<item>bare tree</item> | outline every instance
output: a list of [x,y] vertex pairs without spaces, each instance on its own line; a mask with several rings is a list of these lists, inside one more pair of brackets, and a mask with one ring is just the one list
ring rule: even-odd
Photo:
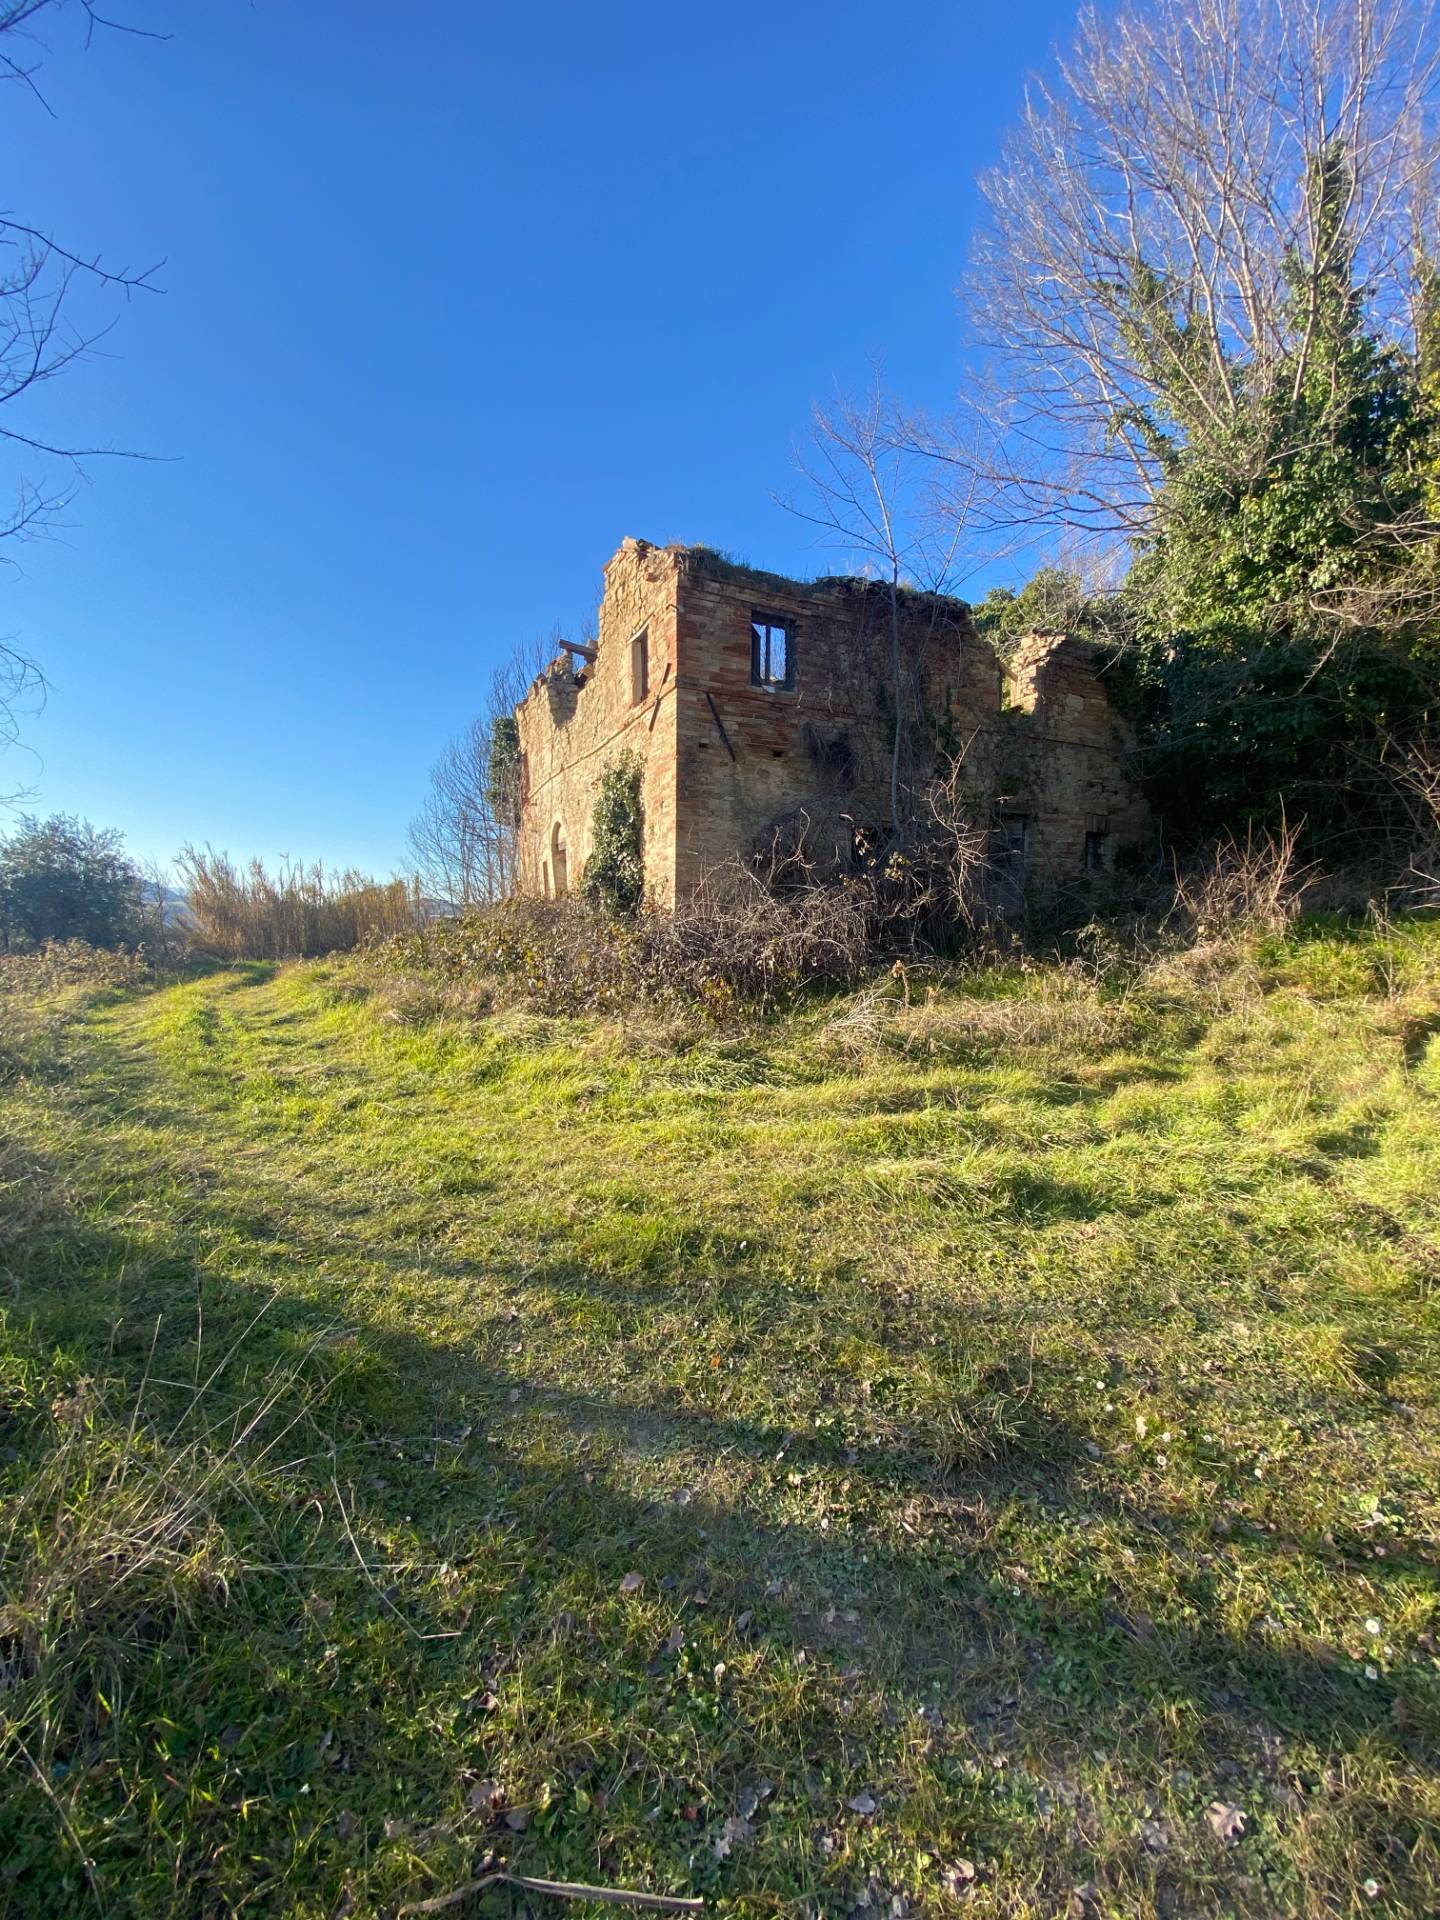
[[[966,279],[976,373],[964,403],[965,445],[957,444],[953,422],[919,427],[916,442],[981,484],[967,503],[993,527],[1073,531],[1101,542],[1143,540],[1157,525],[1157,505],[1176,456],[1200,440],[1210,461],[1236,460],[1240,485],[1296,449],[1236,429],[1274,383],[1308,381],[1323,334],[1325,288],[1345,247],[1381,337],[1412,343],[1426,257],[1416,238],[1434,230],[1430,199],[1440,47],[1432,0],[1152,0],[1151,5],[1081,11],[1074,45],[1051,77],[1033,80],[1000,162],[981,182],[988,210]],[[1320,208],[1311,170],[1330,153],[1344,155],[1343,206]],[[1296,410],[1271,409],[1280,436]]]
[[561,649],[558,633],[519,648],[493,671],[482,711],[449,744],[431,771],[429,791],[409,829],[410,848],[422,881],[431,892],[459,907],[506,898],[515,891],[518,878],[518,838],[521,800],[518,737],[514,715],[537,676]]
[[[139,271],[107,265],[101,256],[65,243],[18,215],[0,212],[0,441],[13,458],[10,507],[0,510],[0,543],[36,535],[53,526],[76,490],[85,458],[122,451],[113,447],[59,440],[46,433],[33,412],[46,386],[91,353],[115,323],[115,307],[137,293],[153,291],[158,265]],[[143,30],[102,15],[91,0],[0,0],[0,82],[26,98],[35,113],[50,113],[39,79],[44,48],[38,36],[42,29],[68,13],[81,24],[86,47],[99,29],[137,34]],[[0,747],[14,741],[26,697],[42,687],[38,667],[12,646],[0,644]]]
[[431,771],[429,790],[409,829],[410,849],[426,889],[447,902],[464,906],[504,896],[510,892],[513,873],[513,834],[504,801],[492,784],[493,718],[488,713],[472,720],[463,732],[450,741]]
[[908,657],[902,644],[901,591],[908,586],[936,596],[953,594],[962,573],[962,542],[968,531],[968,517],[952,493],[942,507],[936,499],[933,467],[887,398],[877,369],[863,397],[840,396],[831,407],[815,406],[809,448],[797,454],[796,464],[807,486],[802,498],[782,501],[789,511],[821,529],[827,544],[843,552],[851,565],[880,579],[886,585],[891,686],[894,708],[889,777],[892,832],[899,836],[907,814],[902,785],[902,752],[908,724],[916,714],[918,661]]

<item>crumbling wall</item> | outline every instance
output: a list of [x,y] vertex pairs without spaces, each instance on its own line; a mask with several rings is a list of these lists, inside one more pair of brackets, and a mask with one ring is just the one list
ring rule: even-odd
[[[848,580],[804,584],[720,562],[702,551],[690,554],[680,578],[677,887],[682,896],[725,859],[748,855],[778,823],[787,830],[806,825],[808,852],[824,866],[854,827],[875,828],[891,819],[890,772],[895,705],[888,590],[870,583]],[[899,638],[906,691],[902,781],[908,788],[927,778],[942,740],[957,750],[969,730],[998,713],[1000,677],[994,655],[975,638],[962,603],[903,594]],[[752,684],[751,621],[760,614],[786,623],[794,649],[794,686],[772,690]]]
[[[1016,898],[1037,873],[1061,880],[1113,864],[1146,833],[1146,803],[1127,772],[1130,732],[1107,698],[1096,651],[1083,641],[1039,634],[1021,642],[1007,665],[973,628],[964,602],[907,592],[900,596],[898,636],[890,630],[890,596],[883,584],[847,579],[801,583],[726,562],[706,549],[661,548],[628,539],[608,567],[596,659],[576,675],[564,661],[551,666],[519,711],[522,772],[521,885],[527,892],[555,891],[557,825],[564,839],[567,888],[577,887],[590,851],[591,814],[600,773],[621,751],[634,750],[643,760],[647,888],[660,905],[683,899],[718,865],[804,833],[805,853],[822,868],[844,866],[860,839],[882,836],[890,826],[896,641],[904,690],[900,786],[908,797],[958,757],[975,820],[994,827],[996,851]],[[786,628],[794,669],[782,686],[753,684],[752,622],[759,617]],[[631,643],[647,633],[647,691],[636,700]]]
[[1061,878],[1092,868],[1111,869],[1140,846],[1149,828],[1149,808],[1130,770],[1135,744],[1132,726],[1116,711],[1105,688],[1102,650],[1075,635],[1036,634],[1020,641],[1011,659],[1007,686],[1012,735],[1020,744],[1027,774],[1017,798],[1032,810],[1031,860],[1033,870]]
[[[558,658],[537,681],[517,712],[522,786],[519,871],[521,891],[541,895],[557,892],[556,830],[564,843],[564,891],[577,889],[590,854],[593,804],[600,774],[618,755],[631,750],[642,759],[647,881],[660,901],[674,900],[675,830],[676,555],[671,551],[629,539],[607,566],[594,662]],[[636,700],[631,645],[642,631],[647,635],[646,694]]]

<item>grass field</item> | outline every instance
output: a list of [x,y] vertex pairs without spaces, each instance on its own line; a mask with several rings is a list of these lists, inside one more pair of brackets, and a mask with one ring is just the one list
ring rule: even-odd
[[[342,966],[244,967],[157,989],[12,970],[0,997],[0,1912],[19,1915],[383,1915],[463,1884],[491,1854],[521,1873],[700,1896],[731,1915],[1432,1915],[1440,1906],[1440,1346],[1440,925],[1348,932],[1316,928],[1124,977],[1008,969],[901,1003],[863,995],[739,1037],[508,1014],[468,1026],[418,1017]],[[598,1912],[498,1887],[451,1913]]]

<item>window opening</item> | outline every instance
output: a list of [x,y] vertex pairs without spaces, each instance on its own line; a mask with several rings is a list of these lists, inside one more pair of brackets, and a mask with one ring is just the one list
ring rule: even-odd
[[648,695],[648,627],[642,629],[631,641],[632,704],[640,704]]
[[791,633],[788,625],[761,615],[753,615],[751,679],[753,685],[774,691],[792,689],[794,684],[794,657]]

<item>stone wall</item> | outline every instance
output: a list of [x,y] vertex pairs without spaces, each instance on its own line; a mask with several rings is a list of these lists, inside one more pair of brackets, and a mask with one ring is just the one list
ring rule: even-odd
[[[680,578],[677,887],[683,896],[717,863],[755,850],[778,821],[806,833],[808,853],[823,863],[856,824],[889,820],[894,704],[888,593],[852,580],[805,585],[718,563],[703,552],[690,556]],[[958,746],[980,705],[998,713],[1000,678],[994,656],[974,639],[962,604],[916,595],[903,596],[899,640],[911,711],[947,725]],[[751,635],[754,616],[769,616],[786,624],[794,651],[793,688],[771,690],[751,684]],[[903,776],[924,776],[915,755],[933,756],[933,742],[905,728]]]
[[[521,891],[541,895],[577,888],[590,853],[592,808],[600,774],[622,753],[633,750],[643,761],[647,878],[658,899],[673,901],[676,815],[676,592],[679,564],[676,552],[628,540],[607,567],[594,662],[560,656],[541,677],[517,712],[521,761],[522,806],[519,867]],[[647,638],[647,690],[636,700],[631,645],[643,631]],[[557,888],[556,828],[565,842],[564,885]]]
[[1011,738],[1017,742],[1022,773],[1016,796],[1032,809],[1031,859],[1033,870],[1062,878],[1090,866],[1108,869],[1144,839],[1149,826],[1149,807],[1127,768],[1135,743],[1131,727],[1112,707],[1099,671],[1099,649],[1080,638],[1038,633],[1020,642],[1010,662],[1007,690]]
[[[993,817],[1001,865],[1018,894],[1036,873],[1059,880],[1114,861],[1147,831],[1146,804],[1125,770],[1130,734],[1108,701],[1094,650],[1078,640],[1040,634],[1022,642],[1006,667],[972,627],[965,603],[917,593],[902,593],[895,630],[886,588],[850,578],[803,584],[725,562],[705,549],[659,548],[628,539],[607,568],[596,659],[575,673],[564,659],[551,666],[519,710],[523,792],[520,873],[526,892],[557,890],[557,826],[565,844],[565,883],[574,889],[589,856],[591,816],[599,775],[623,750],[635,750],[644,762],[647,885],[658,904],[684,899],[719,863],[802,840],[808,859],[843,866],[859,835],[882,833],[889,822],[897,656],[905,694],[900,773],[901,787],[916,790],[953,755],[963,755],[964,778],[977,814]],[[758,618],[785,628],[793,667],[783,687],[753,683],[752,623]],[[632,643],[647,634],[646,691],[637,700]]]

